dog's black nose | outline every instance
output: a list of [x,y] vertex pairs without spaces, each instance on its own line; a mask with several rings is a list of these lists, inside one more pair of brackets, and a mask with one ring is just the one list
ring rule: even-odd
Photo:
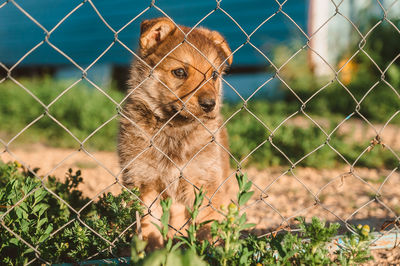
[[206,113],[211,112],[214,108],[216,104],[215,100],[214,99],[206,98],[199,98],[199,100],[198,100],[201,107]]

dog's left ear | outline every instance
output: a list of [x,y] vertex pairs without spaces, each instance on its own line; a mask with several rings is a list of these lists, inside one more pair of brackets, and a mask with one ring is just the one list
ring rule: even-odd
[[233,56],[230,48],[227,42],[223,36],[219,33],[216,31],[210,31],[208,36],[216,45],[220,47],[224,54],[226,58],[228,58],[227,62],[230,66],[232,64],[233,60]]
[[149,20],[144,20],[141,24],[140,29],[141,33],[140,38],[140,47],[144,53],[146,53],[164,40],[169,34],[173,32],[176,28],[175,24],[169,19],[165,17],[157,18]]

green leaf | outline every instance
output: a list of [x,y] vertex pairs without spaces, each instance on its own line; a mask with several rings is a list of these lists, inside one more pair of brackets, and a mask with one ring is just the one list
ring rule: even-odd
[[179,249],[183,244],[182,242],[179,242],[177,243],[173,246],[172,247],[170,250],[172,252],[173,252]]
[[172,240],[173,239],[169,238],[166,245],[165,246],[168,251],[171,251],[171,249],[173,242],[172,244]]
[[49,209],[47,208],[50,208],[50,205],[44,203],[40,203],[44,205],[43,206],[40,210],[38,214],[39,217],[42,216],[45,211]]
[[156,227],[160,233],[162,232],[161,227],[157,224],[153,222],[151,222],[155,227],[156,225]]
[[38,203],[43,200],[46,195],[47,195],[47,191],[46,191],[43,189],[40,189],[36,190],[34,194],[35,202],[36,203]]
[[31,226],[32,221],[29,221],[24,219],[20,221],[21,229],[22,232],[27,233],[29,232],[30,224]]
[[48,204],[42,203],[38,203],[40,204],[35,205],[32,211],[34,213],[39,212],[38,215],[39,216],[41,216],[44,212],[45,211],[50,207]]
[[198,225],[201,227],[204,225],[208,224],[209,223],[214,222],[214,220],[207,220],[202,222]]
[[187,250],[183,255],[181,261],[182,259],[182,265],[189,266],[204,266],[208,265],[205,261],[200,258],[194,251],[190,250]]
[[242,190],[243,184],[243,180],[242,182],[243,177],[244,176],[238,173],[236,175],[236,179],[238,183],[239,189],[240,190]]
[[241,225],[245,223],[247,218],[246,215],[246,213],[243,213],[241,217],[239,219],[239,225]]
[[254,193],[254,191],[249,191],[251,192],[247,192],[240,195],[239,200],[239,206],[242,206],[247,203],[247,201],[251,198]]
[[166,257],[166,259],[165,266],[186,266],[182,264],[182,260],[180,252],[172,252],[174,253],[169,253]]
[[185,206],[185,207],[187,211],[190,215],[191,217],[192,215],[192,210],[187,206]]
[[48,222],[48,220],[45,216],[45,218],[40,219],[38,223],[37,224],[36,228],[38,229],[44,224]]
[[241,230],[247,229],[255,226],[257,224],[251,223],[247,223],[249,224],[245,224],[241,226]]
[[139,237],[134,235],[133,240],[134,245],[138,251],[143,251],[145,248],[147,244],[147,242],[143,240],[139,239]]
[[196,219],[199,213],[199,210],[197,209],[195,209],[192,214],[192,219]]
[[42,235],[41,235],[38,241],[38,243],[40,243],[47,239],[49,236],[50,235],[44,235],[46,234]]
[[185,244],[189,246],[190,244],[189,240],[185,237],[181,236],[176,236],[176,240],[177,238],[180,242],[181,241],[182,244]]
[[53,225],[51,224],[49,224],[44,233],[44,234],[49,235],[53,230]]
[[219,222],[215,221],[213,223],[212,221],[211,228],[211,233],[213,237],[217,234],[218,230],[218,223]]
[[169,220],[169,214],[164,213],[161,218],[161,220],[160,218],[161,222],[164,226],[168,224]]
[[239,260],[239,264],[242,265],[249,265],[248,260],[250,256],[253,253],[249,252],[248,248],[244,248],[242,252],[242,254]]
[[168,254],[166,250],[164,249],[162,250],[158,250],[146,256],[144,260],[142,265],[145,266],[159,266],[164,265],[166,258],[167,254]]
[[24,209],[19,206],[18,205],[15,209],[14,208],[15,212],[19,219],[26,219],[24,218],[28,215],[27,214]]
[[9,238],[9,243],[13,244],[17,246],[18,246],[20,241],[18,240],[20,239],[15,238],[11,238],[10,240]]
[[250,181],[246,182],[246,183],[243,189],[245,191],[247,191],[251,189],[252,183],[253,182]]
[[242,176],[243,183],[246,183],[248,180],[247,173],[244,173]]
[[22,256],[27,254],[35,252],[34,251],[34,250],[30,248],[26,249],[25,249],[21,255],[22,255]]

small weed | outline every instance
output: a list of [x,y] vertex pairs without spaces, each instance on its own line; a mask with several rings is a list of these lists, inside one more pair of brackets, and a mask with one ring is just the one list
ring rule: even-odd
[[370,234],[370,227],[367,225],[362,225],[360,224],[356,227],[352,226],[352,230],[357,233],[347,232],[343,239],[338,243],[340,247],[336,253],[337,256],[335,261],[342,265],[354,265],[366,262],[374,258],[370,255],[369,246],[370,242],[372,238]]

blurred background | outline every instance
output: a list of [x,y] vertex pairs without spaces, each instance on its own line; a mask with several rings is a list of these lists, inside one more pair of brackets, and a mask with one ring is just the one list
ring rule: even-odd
[[[33,167],[40,167],[44,173],[64,173],[68,167],[83,168],[83,173],[96,179],[86,180],[88,195],[95,195],[101,186],[101,175],[109,183],[113,181],[107,170],[118,174],[119,169],[115,153],[118,122],[115,102],[120,102],[124,97],[129,67],[137,47],[140,22],[146,19],[168,15],[177,23],[188,26],[204,26],[221,32],[226,38],[234,54],[233,64],[224,79],[224,115],[229,133],[233,168],[244,167],[261,190],[274,195],[268,199],[286,218],[314,203],[316,197],[338,215],[329,219],[397,217],[400,213],[398,193],[393,188],[399,185],[398,170],[400,151],[399,131],[400,125],[400,1],[350,0],[339,1],[321,0],[276,1],[272,0],[222,1],[218,9],[215,1],[196,1],[160,0],[150,7],[150,1],[129,1],[125,0],[84,2],[73,0],[24,0],[0,4],[0,137],[3,160],[20,160]],[[335,186],[331,191],[323,186],[330,182],[342,181],[341,174],[355,169],[358,174],[352,182],[348,177],[348,188]],[[379,188],[386,206],[370,204],[353,217],[353,212],[376,195]],[[83,148],[91,153],[69,160],[70,153]],[[302,207],[288,204],[280,195],[288,195]],[[293,181],[293,173],[284,171],[293,166],[297,167],[295,177],[302,182]],[[283,219],[275,212],[271,212],[269,227],[273,221]],[[274,180],[279,177],[281,187],[274,187]],[[393,170],[398,178],[387,178]],[[339,193],[345,193],[339,202],[336,196]],[[258,219],[265,221],[265,214]]]

